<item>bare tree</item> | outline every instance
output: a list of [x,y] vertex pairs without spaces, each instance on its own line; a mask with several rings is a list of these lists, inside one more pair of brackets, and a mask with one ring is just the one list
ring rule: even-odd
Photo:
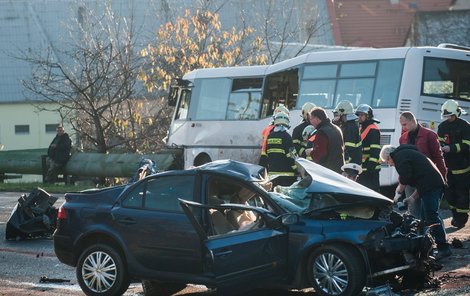
[[84,149],[105,153],[117,145],[128,151],[154,149],[158,141],[148,138],[155,134],[159,109],[159,100],[147,101],[140,92],[137,77],[141,61],[140,55],[135,47],[136,34],[132,19],[115,15],[108,1],[102,6],[96,7],[104,11],[97,12],[83,3],[78,7],[78,15],[68,30],[71,39],[68,44],[60,48],[50,46],[46,56],[36,53],[25,53],[20,57],[34,66],[32,80],[22,82],[30,95],[42,98],[48,105],[40,104],[37,108],[58,111],[74,129],[78,136]]
[[[244,5],[249,5],[245,9],[241,9],[241,15],[244,20],[250,19],[249,25],[255,28],[254,35],[260,38],[264,48],[268,57],[268,63],[275,63],[287,57],[292,58],[304,53],[309,50],[309,46],[313,42],[315,37],[319,37],[330,24],[329,22],[322,19],[315,1],[274,0],[256,1]],[[252,16],[255,11],[255,17]]]

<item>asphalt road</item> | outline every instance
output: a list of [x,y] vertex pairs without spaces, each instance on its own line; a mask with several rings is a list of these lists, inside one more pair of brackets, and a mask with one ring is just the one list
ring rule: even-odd
[[[53,296],[66,295],[83,295],[76,280],[74,268],[65,265],[59,262],[53,251],[53,243],[51,239],[18,240],[5,240],[5,231],[6,223],[21,193],[0,192],[0,296],[9,295],[49,295]],[[463,242],[463,248],[453,248],[454,254],[443,262],[444,268],[434,275],[443,283],[441,289],[418,292],[410,292],[401,295],[438,296],[449,295],[470,295],[470,224],[459,230],[449,228],[450,220],[447,213],[443,212],[448,233],[449,242],[456,238]],[[275,291],[256,291],[250,294],[254,296],[268,295],[273,296],[279,295],[300,296],[312,296],[316,294],[310,290],[285,292]],[[186,289],[174,295],[216,295],[210,291],[203,286],[193,286],[189,285]],[[144,295],[140,283],[132,283],[125,296]],[[50,279],[65,280],[60,283],[41,283],[40,279],[45,276]],[[58,208],[63,201],[62,195],[56,194],[59,198],[56,204]]]

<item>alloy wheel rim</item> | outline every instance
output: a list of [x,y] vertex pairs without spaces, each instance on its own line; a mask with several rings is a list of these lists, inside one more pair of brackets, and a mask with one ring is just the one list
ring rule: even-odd
[[102,293],[108,291],[112,287],[116,280],[117,276],[117,268],[113,258],[106,253],[102,252],[93,252],[88,255],[84,261],[82,267],[82,277],[86,286],[92,291],[98,293]]
[[321,290],[325,293],[332,295],[339,295],[345,291],[348,285],[349,280],[348,271],[346,266],[343,261],[339,257],[334,254],[330,253],[325,253],[318,256],[314,262],[313,269],[313,276],[316,283]]

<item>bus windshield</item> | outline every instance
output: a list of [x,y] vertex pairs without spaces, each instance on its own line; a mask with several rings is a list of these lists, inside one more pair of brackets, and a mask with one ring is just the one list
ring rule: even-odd
[[259,111],[261,103],[261,93],[263,78],[212,78],[210,79],[195,79],[190,103],[189,116],[192,120],[255,120],[259,118]]

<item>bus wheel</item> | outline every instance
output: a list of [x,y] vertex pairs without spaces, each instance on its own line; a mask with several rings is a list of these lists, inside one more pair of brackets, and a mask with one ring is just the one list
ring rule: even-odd
[[210,157],[210,156],[205,153],[202,153],[197,156],[194,161],[194,166],[199,166],[208,163],[212,161]]

